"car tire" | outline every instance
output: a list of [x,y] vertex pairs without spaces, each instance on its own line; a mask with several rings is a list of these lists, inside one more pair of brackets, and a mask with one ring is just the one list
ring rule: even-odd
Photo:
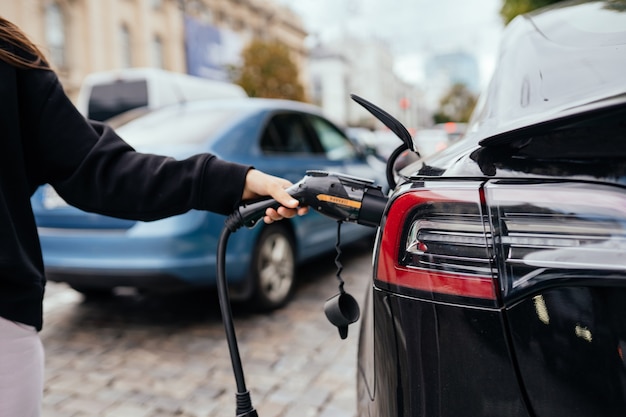
[[251,274],[253,287],[252,300],[256,309],[267,311],[279,308],[287,304],[293,296],[295,280],[295,247],[293,235],[284,224],[273,224],[265,227],[260,234],[254,249]]

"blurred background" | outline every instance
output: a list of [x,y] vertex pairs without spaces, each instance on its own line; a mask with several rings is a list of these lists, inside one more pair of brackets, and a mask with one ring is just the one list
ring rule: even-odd
[[[384,2],[372,0],[303,0],[296,2],[281,0],[0,0],[0,14],[21,27],[47,55],[58,74],[69,96],[75,100],[84,78],[91,73],[131,67],[153,67],[212,79],[232,81],[243,86],[251,95],[278,96],[317,104],[336,122],[347,127],[379,128],[374,119],[350,100],[349,94],[354,93],[366,98],[393,114],[412,130],[451,120],[462,121],[467,118],[467,107],[473,107],[476,96],[490,74],[503,21],[499,14],[502,0],[481,0],[474,2],[394,0]],[[264,59],[277,62],[274,56],[285,52],[297,71],[285,74],[263,72],[264,91],[248,84],[256,82],[248,69]],[[283,86],[282,92],[266,91],[276,84]]]

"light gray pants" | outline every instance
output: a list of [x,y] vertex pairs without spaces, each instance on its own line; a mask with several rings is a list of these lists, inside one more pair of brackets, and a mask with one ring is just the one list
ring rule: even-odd
[[44,353],[41,340],[35,328],[22,324],[13,322],[0,317],[0,417],[40,417],[43,390],[44,360]]

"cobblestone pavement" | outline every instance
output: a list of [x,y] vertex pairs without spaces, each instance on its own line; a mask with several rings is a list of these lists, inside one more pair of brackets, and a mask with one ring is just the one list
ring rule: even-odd
[[[81,295],[61,284],[50,283],[44,300],[45,322],[41,335],[46,351],[46,374],[43,417],[159,417],[163,416],[216,417],[235,415],[235,383],[216,294],[193,294],[164,297],[142,297],[130,294],[117,296],[107,300],[85,302]],[[255,314],[235,305],[235,323],[247,386],[260,417],[353,417],[356,413],[355,383],[358,322],[350,327],[347,339],[341,340],[336,328],[327,321],[323,311],[324,300],[338,292],[333,253],[299,269],[300,285],[293,301],[286,308],[267,314]],[[371,276],[371,245],[367,243],[345,248],[341,258],[346,290],[360,302]]]

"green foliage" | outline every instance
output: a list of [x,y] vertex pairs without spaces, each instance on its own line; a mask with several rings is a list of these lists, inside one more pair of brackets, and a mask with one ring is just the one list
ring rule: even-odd
[[289,50],[284,44],[274,41],[257,40],[252,41],[242,52],[243,64],[234,77],[234,82],[241,86],[251,97],[279,98],[300,101],[306,101],[304,89],[299,80],[297,65],[291,59]]
[[455,122],[468,122],[477,101],[477,97],[469,91],[467,87],[464,84],[458,83],[453,85],[447,93],[442,97],[438,111],[434,114],[433,118],[435,123]]
[[505,25],[518,15],[526,13],[545,6],[563,1],[564,0],[503,0],[503,2],[500,13]]

